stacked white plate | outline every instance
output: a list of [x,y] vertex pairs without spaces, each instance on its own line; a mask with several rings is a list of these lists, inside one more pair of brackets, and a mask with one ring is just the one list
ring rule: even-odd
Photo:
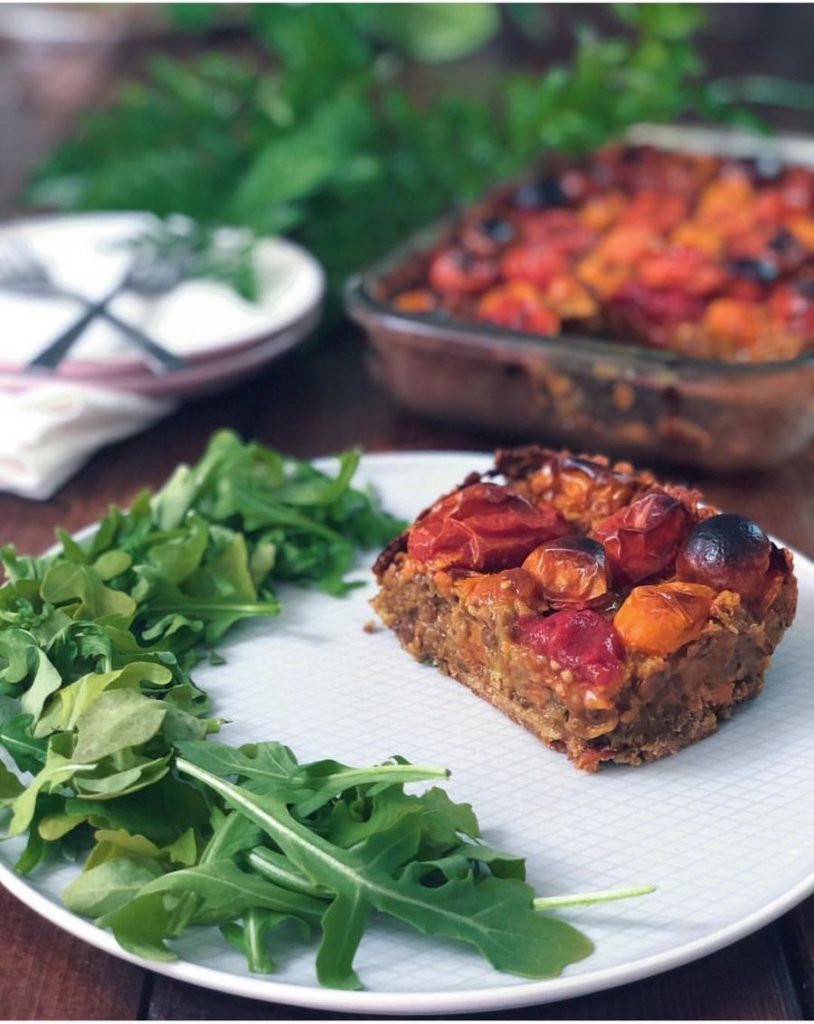
[[[112,302],[111,309],[187,362],[182,369],[156,375],[145,363],[137,348],[104,319],[96,319],[57,369],[56,378],[159,398],[183,398],[214,392],[245,377],[296,345],[316,325],[325,286],[321,266],[301,247],[281,238],[261,239],[254,254],[258,293],[256,304],[245,301],[224,283],[200,278],[187,280],[165,296],[148,299],[124,293]],[[56,282],[93,300],[102,296],[122,278],[133,255],[127,244],[151,224],[150,216],[139,213],[102,214],[49,217],[18,221],[0,230],[0,249],[6,242],[21,241],[45,265]],[[69,299],[25,296],[0,289],[0,389],[10,393],[55,380],[52,373],[22,373],[26,365],[81,314],[84,308]]]

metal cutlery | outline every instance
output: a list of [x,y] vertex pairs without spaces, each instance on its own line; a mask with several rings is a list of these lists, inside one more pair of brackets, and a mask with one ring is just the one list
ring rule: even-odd
[[34,297],[57,297],[68,298],[85,306],[85,312],[30,362],[26,368],[43,370],[55,368],[92,321],[101,316],[120,330],[123,335],[143,353],[151,369],[160,374],[183,367],[186,362],[163,347],[138,328],[117,316],[108,306],[115,297],[127,291],[145,297],[157,297],[170,291],[183,279],[186,267],[185,259],[157,260],[137,257],[117,285],[99,300],[92,300],[57,283],[48,269],[22,240],[15,240],[0,246],[0,288]]

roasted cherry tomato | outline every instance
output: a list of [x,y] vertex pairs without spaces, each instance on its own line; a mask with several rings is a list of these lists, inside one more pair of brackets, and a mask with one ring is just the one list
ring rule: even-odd
[[555,336],[560,331],[560,320],[556,313],[545,303],[543,296],[535,286],[525,281],[512,281],[505,285],[493,288],[482,297],[477,306],[477,318],[516,330],[548,336]]
[[660,248],[662,243],[657,234],[652,228],[640,225],[620,225],[604,235],[595,250],[597,256],[601,259],[624,265],[633,265],[646,255],[656,251]]
[[569,455],[560,455],[549,458],[530,478],[529,483],[531,493],[552,504],[571,522],[585,522],[588,514],[592,519],[607,516],[629,502],[634,490],[634,479],[629,475],[593,461]]
[[726,274],[722,267],[716,264],[699,249],[673,245],[642,259],[638,271],[639,278],[646,287],[656,290],[677,290],[693,296],[701,296],[709,294],[719,288],[726,279]]
[[713,227],[726,238],[734,237],[750,229],[755,221],[755,189],[744,173],[737,172],[717,179],[707,186],[701,195],[695,217],[698,222]]
[[477,483],[468,486],[440,500],[409,531],[407,549],[410,556],[437,569],[454,567],[484,572],[491,572],[518,566],[530,551],[547,540],[566,534],[569,528],[553,506],[541,505],[536,507],[518,493],[507,487],[489,483]]
[[710,303],[703,317],[703,325],[713,347],[715,355],[731,355],[741,351],[748,352],[756,346],[760,337],[765,316],[762,307],[757,304],[732,298],[719,298]]
[[632,264],[625,262],[619,262],[606,258],[594,253],[581,260],[576,269],[578,278],[602,299],[606,300],[615,295],[632,276],[634,272]]
[[427,289],[414,289],[400,293],[394,297],[393,302],[394,307],[402,312],[415,313],[430,313],[439,307],[437,297]]
[[628,280],[609,299],[606,310],[609,325],[619,334],[630,334],[657,348],[669,347],[674,337],[675,328],[679,325],[697,323],[703,318],[705,306],[702,299],[679,289],[651,289],[639,280]]
[[605,605],[611,596],[610,582],[604,549],[600,543],[588,537],[570,536],[549,541],[532,551],[523,562],[522,568],[535,579],[541,588],[543,597],[554,607],[588,608]]
[[485,604],[513,604],[516,600],[530,606],[538,599],[540,587],[534,577],[522,568],[513,568],[494,573],[472,575],[463,577],[455,581],[453,587],[455,592],[465,600]]
[[683,505],[670,494],[654,489],[595,525],[592,535],[603,544],[615,580],[625,584],[634,583],[672,568],[679,546],[683,540],[688,526],[688,514]]
[[575,211],[568,209],[558,209],[524,215],[519,224],[522,237],[527,243],[540,245],[558,252],[563,256],[572,257],[586,252],[596,240],[596,233],[580,222]]
[[431,261],[428,274],[431,287],[438,292],[445,293],[475,294],[486,289],[498,278],[498,266],[493,260],[477,257],[460,248],[450,248],[440,252]]
[[468,221],[461,233],[461,240],[464,247],[475,255],[488,258],[494,256],[503,248],[514,240],[516,235],[516,230],[511,221],[497,216],[490,216]]
[[782,325],[807,337],[814,337],[814,277],[805,277],[794,282],[779,284],[773,290],[768,303],[769,315],[774,322]]
[[671,241],[678,246],[697,249],[713,259],[719,258],[723,252],[725,245],[724,238],[709,227],[690,220],[677,226],[671,235]]
[[715,591],[707,586],[691,582],[674,581],[659,584],[635,587],[614,616],[613,623],[626,648],[648,654],[665,656],[697,638],[707,622]]
[[551,309],[562,319],[588,319],[595,316],[599,310],[597,301],[580,281],[571,274],[564,273],[555,275],[545,288],[543,295],[546,305]]
[[581,223],[591,230],[598,232],[605,231],[617,222],[627,205],[627,200],[621,191],[612,191],[590,197],[577,211],[577,216]]
[[679,578],[704,584],[717,590],[728,590],[739,593],[748,603],[760,599],[770,562],[771,543],[760,527],[750,519],[736,514],[723,513],[710,517],[695,525],[689,533],[677,560],[676,570]]
[[596,611],[568,609],[543,617],[531,616],[518,620],[517,635],[519,642],[547,660],[549,667],[567,684],[575,684],[601,691],[609,695],[618,689],[624,678],[624,648],[618,635],[612,624]]
[[626,225],[642,225],[648,229],[664,233],[668,232],[686,216],[689,204],[684,195],[662,189],[658,191],[649,191],[641,192],[633,198],[620,217],[619,223]]
[[556,275],[566,272],[568,267],[567,259],[558,251],[545,245],[524,243],[511,246],[502,257],[500,268],[502,276],[509,282],[526,282],[538,288],[545,288]]

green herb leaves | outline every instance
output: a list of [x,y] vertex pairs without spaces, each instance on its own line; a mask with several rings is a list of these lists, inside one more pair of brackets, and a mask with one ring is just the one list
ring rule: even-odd
[[[141,790],[152,790],[135,819],[141,823],[170,768],[176,744],[200,741],[219,728],[219,720],[208,716],[209,702],[188,675],[199,656],[243,618],[277,615],[281,606],[272,588],[276,579],[292,580],[342,594],[349,587],[343,579],[359,547],[384,545],[401,525],[381,510],[373,495],[351,488],[359,453],[341,454],[335,476],[255,444],[245,444],[228,431],[215,434],[198,465],[180,468],[158,495],[140,494],[127,512],[113,506],[89,541],[79,543],[59,530],[62,551],[36,559],[20,557],[9,547],[0,550],[8,581],[0,588],[0,747],[30,780],[21,780],[4,766],[0,780],[0,801],[10,815],[10,834],[34,830],[38,853],[22,862],[30,869],[53,847],[89,838],[90,827],[129,828],[131,809],[124,803]],[[111,802],[110,820],[93,806]]]
[[[321,765],[303,766],[294,772],[287,756],[283,772],[260,773],[236,750],[230,759],[222,747],[216,759],[220,770],[256,783],[234,784],[182,756],[176,769],[211,788],[228,806],[263,830],[272,848],[259,846],[248,853],[249,867],[292,893],[309,893],[326,901],[321,908],[322,940],[315,960],[320,983],[331,987],[356,988],[361,984],[353,969],[353,959],[368,920],[375,911],[393,916],[422,932],[474,946],[495,968],[531,978],[557,975],[564,966],[589,954],[591,947],[587,939],[566,923],[534,913],[532,888],[523,881],[522,862],[468,841],[458,832],[462,825],[477,836],[479,828],[470,808],[456,805],[433,789],[418,798],[405,795],[401,782],[383,785],[376,778],[387,778],[377,768],[326,773]],[[320,777],[344,778],[342,791],[317,809],[306,792]],[[183,750],[200,762],[213,763],[204,744]],[[510,872],[496,870],[511,863]]]
[[[280,607],[271,585],[280,578],[342,594],[356,549],[385,544],[401,525],[381,510],[372,494],[351,488],[359,455],[344,453],[333,476],[221,431],[195,467],[181,467],[155,497],[143,492],[126,512],[113,507],[85,543],[61,534],[62,551],[39,559],[20,558],[8,548],[1,553],[9,577],[0,590],[0,812],[10,836],[29,834],[16,869],[28,873],[55,852],[85,864],[63,894],[66,907],[111,930],[122,947],[139,957],[173,960],[173,942],[190,927],[217,925],[255,973],[274,970],[271,940],[305,941],[320,932],[315,969],[322,985],[359,988],[353,960],[366,928],[376,914],[391,916],[425,934],[471,946],[497,969],[529,977],[550,977],[590,953],[590,941],[566,923],[539,913],[520,858],[485,846],[472,807],[455,803],[438,787],[408,795],[404,785],[446,779],[445,770],[411,764],[401,757],[360,769],[328,758],[302,765],[289,748],[275,741],[233,747],[208,739],[221,725],[189,673],[203,649],[244,617],[275,614]],[[591,902],[619,896],[595,892],[576,899]]]
[[[439,92],[436,76],[429,80],[431,100],[416,104],[404,73],[404,56],[428,62],[455,59],[480,47],[496,34],[502,21],[493,4],[349,4],[257,4],[244,7],[246,27],[256,45],[253,57],[237,59],[210,52],[196,62],[157,59],[146,82],[130,83],[113,107],[86,117],[78,133],[40,168],[29,194],[32,201],[76,209],[145,209],[162,217],[182,213],[194,221],[187,238],[201,253],[194,271],[217,276],[253,295],[251,248],[237,261],[222,260],[210,245],[215,225],[241,226],[254,236],[291,232],[325,264],[335,293],[346,275],[379,258],[400,240],[456,203],[469,201],[498,180],[517,173],[548,149],[586,152],[642,121],[672,122],[685,112],[722,120],[744,119],[744,113],[703,82],[701,62],[692,38],[704,17],[694,4],[621,4],[613,6],[625,32],[599,37],[581,11],[572,60],[541,75],[504,69],[498,75],[480,74],[481,91]],[[157,251],[177,243],[170,223],[150,240]],[[528,16],[508,4],[503,22],[522,31]],[[376,230],[360,230],[360,212]]]

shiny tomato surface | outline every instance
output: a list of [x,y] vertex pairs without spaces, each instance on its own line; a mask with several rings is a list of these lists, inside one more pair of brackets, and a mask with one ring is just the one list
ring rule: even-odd
[[569,532],[568,526],[556,509],[544,503],[536,506],[508,487],[490,483],[477,483],[465,487],[442,499],[414,524],[408,533],[407,550],[410,556],[435,568],[459,568],[488,573],[519,566],[527,555],[540,544]]

